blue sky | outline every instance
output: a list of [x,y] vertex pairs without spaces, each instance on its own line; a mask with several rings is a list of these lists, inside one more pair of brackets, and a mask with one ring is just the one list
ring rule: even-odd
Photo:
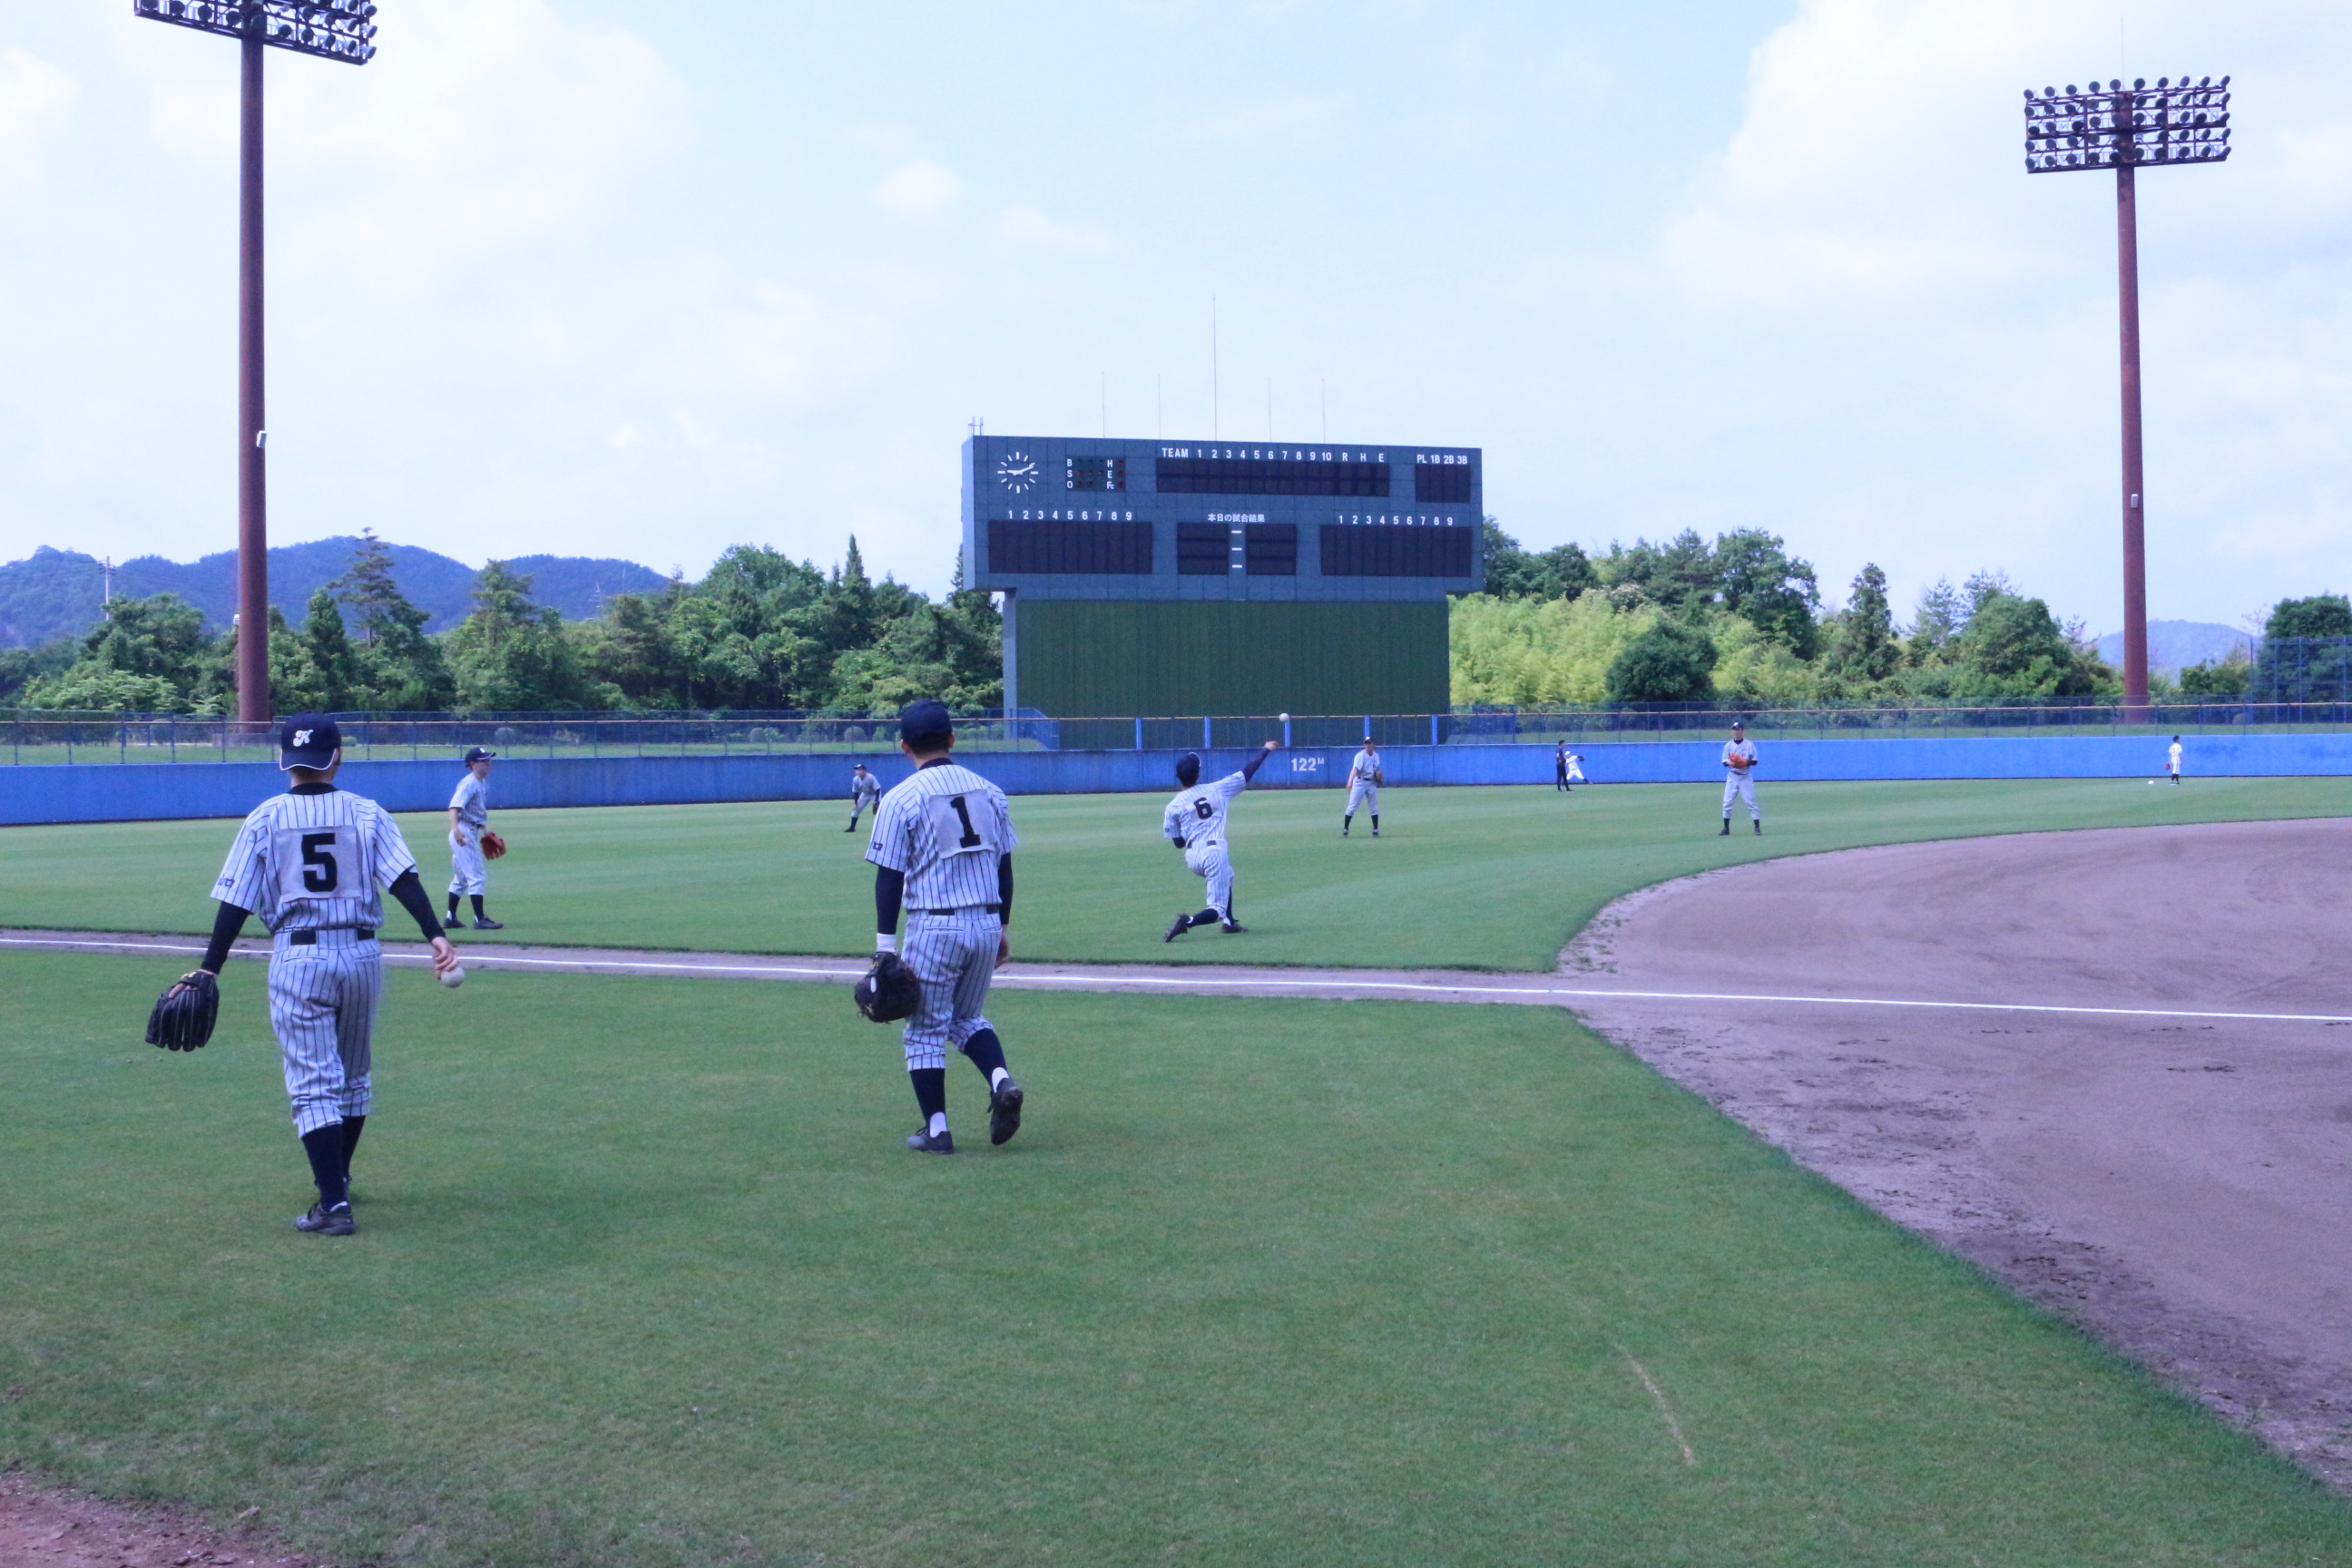
[[[1489,508],[1532,545],[1763,525],[1818,563],[1832,600],[1865,559],[1885,566],[1905,605],[1933,578],[1995,566],[2098,630],[2118,622],[2112,180],[2022,173],[2020,89],[2108,74],[2234,73],[2237,150],[2227,166],[2149,173],[2142,195],[2152,615],[2232,622],[2283,595],[2350,587],[2352,356],[2352,7],[2288,0],[2251,7],[2053,0],[1705,0],[1667,7],[1486,3],[803,5],[736,0],[383,0],[379,58],[362,69],[279,55],[270,61],[272,538],[287,542],[370,528],[470,561],[546,551],[624,556],[693,573],[739,540],[832,562],[854,530],[873,566],[936,592],[954,561],[957,447],[974,416],[1003,433],[1207,436],[1212,421],[1210,301],[1216,300],[1219,434],[1484,446]],[[187,558],[233,543],[235,46],[132,17],[129,0],[0,1],[0,559],[43,544]]]

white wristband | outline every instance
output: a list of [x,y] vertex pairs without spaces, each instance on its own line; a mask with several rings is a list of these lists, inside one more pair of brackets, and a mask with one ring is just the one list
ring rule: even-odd
[[894,934],[877,933],[875,951],[878,952],[896,952],[896,939]]

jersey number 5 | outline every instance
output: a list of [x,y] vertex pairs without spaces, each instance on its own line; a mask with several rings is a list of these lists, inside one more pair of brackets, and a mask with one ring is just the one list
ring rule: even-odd
[[329,851],[335,845],[336,836],[333,832],[304,834],[300,841],[302,855],[302,884],[309,892],[323,894],[332,892],[337,889],[339,869],[335,858]]

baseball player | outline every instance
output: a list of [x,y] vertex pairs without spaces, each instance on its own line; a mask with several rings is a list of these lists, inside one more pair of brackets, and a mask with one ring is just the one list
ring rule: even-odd
[[921,1153],[950,1154],[954,1148],[946,1116],[945,1047],[952,1043],[989,1080],[992,1144],[1003,1144],[1019,1130],[1025,1095],[1009,1073],[999,1037],[982,1012],[994,969],[1009,959],[1009,917],[1014,889],[1011,854],[1016,844],[1005,795],[997,786],[950,760],[953,729],[945,706],[924,699],[902,710],[900,749],[917,764],[913,774],[884,795],[876,813],[866,858],[876,866],[877,954],[893,952],[902,906],[908,921],[903,959],[921,983],[921,1000],[904,1029],[905,1060],[925,1126],[905,1142]]
[[861,814],[870,805],[877,808],[883,793],[878,782],[868,771],[862,762],[854,766],[852,781],[852,815],[845,832],[855,832]]
[[1225,933],[1244,933],[1245,930],[1234,917],[1233,874],[1228,847],[1227,808],[1232,799],[1242,792],[1279,742],[1270,740],[1238,772],[1200,787],[1201,757],[1195,752],[1186,752],[1176,763],[1176,775],[1182,788],[1171,799],[1163,814],[1163,833],[1182,853],[1188,868],[1206,880],[1208,905],[1197,912],[1180,912],[1162,940],[1170,943],[1192,927],[1218,923]]
[[417,866],[391,815],[374,802],[334,787],[341,759],[339,728],[323,715],[300,715],[281,725],[279,767],[293,775],[289,790],[261,804],[244,821],[211,895],[220,905],[201,969],[216,978],[249,914],[257,912],[273,938],[267,988],[273,1027],[279,1042],[293,1121],[311,1166],[319,1200],[293,1225],[312,1236],[350,1236],[356,1228],[347,1196],[351,1161],[371,1107],[371,1032],[381,980],[379,885],[389,889],[430,942],[436,971],[453,970],[458,960],[423,889]]
[[487,880],[481,837],[487,829],[487,782],[496,752],[478,746],[468,750],[463,758],[468,772],[459,782],[448,805],[453,871],[447,892],[447,925],[457,928],[460,894],[469,894],[476,930],[501,930],[504,924],[488,918],[483,905]]
[[1580,768],[1581,755],[1569,751],[1563,740],[1556,747],[1555,765],[1556,771],[1556,791],[1572,792],[1572,782],[1586,782]]
[[2167,766],[2171,784],[2176,786],[2180,783],[2183,749],[2180,736],[2175,734],[2168,748]]
[[1360,805],[1368,807],[1370,816],[1372,837],[1380,837],[1380,811],[1378,788],[1383,778],[1376,742],[1368,734],[1351,763],[1349,775],[1349,794],[1343,816],[1341,837],[1348,837],[1352,817]]
[[1753,773],[1759,757],[1754,743],[1746,738],[1743,724],[1736,721],[1732,728],[1732,738],[1723,748],[1722,763],[1727,770],[1722,805],[1722,826],[1719,836],[1729,835],[1734,797],[1746,801],[1755,833],[1761,836],[1760,811],[1757,804]]

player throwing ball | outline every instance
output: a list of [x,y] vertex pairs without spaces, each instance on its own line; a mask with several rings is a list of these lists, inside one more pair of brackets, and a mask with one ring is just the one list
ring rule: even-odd
[[436,971],[446,974],[458,962],[423,889],[416,863],[392,816],[376,803],[334,787],[341,759],[339,728],[323,715],[300,715],[281,726],[279,767],[293,777],[289,790],[258,805],[243,823],[212,894],[218,904],[215,928],[198,972],[180,983],[211,987],[248,916],[257,912],[273,938],[267,992],[294,1122],[311,1168],[319,1200],[293,1224],[312,1236],[350,1236],[356,1228],[348,1196],[351,1161],[372,1106],[372,1025],[382,983],[380,886],[388,888],[430,942]]
[[1727,771],[1722,806],[1722,825],[1719,836],[1729,835],[1734,799],[1738,797],[1746,802],[1756,835],[1761,836],[1760,811],[1757,803],[1753,773],[1758,759],[1757,747],[1745,737],[1744,724],[1736,721],[1732,728],[1732,737],[1723,749],[1722,763]]
[[1181,788],[1170,801],[1163,815],[1163,834],[1182,852],[1187,868],[1207,882],[1208,905],[1197,912],[1180,912],[1162,940],[1170,943],[1192,927],[1218,923],[1224,932],[1237,934],[1246,931],[1234,917],[1233,872],[1228,850],[1227,811],[1231,800],[1242,792],[1279,742],[1270,740],[1239,771],[1202,787],[1199,783],[1202,761],[1197,752],[1187,752],[1178,760],[1175,772]]
[[503,853],[502,842],[487,829],[487,782],[496,752],[476,746],[464,754],[467,772],[453,793],[448,808],[451,826],[449,835],[453,870],[448,889],[446,924],[457,928],[460,895],[470,895],[476,930],[501,930],[504,924],[488,918],[485,911],[486,860]]
[[1351,763],[1349,775],[1349,795],[1343,815],[1341,837],[1349,837],[1351,819],[1360,805],[1369,808],[1372,837],[1380,837],[1380,809],[1378,790],[1384,778],[1375,740],[1368,734]]
[[945,1155],[954,1152],[946,1113],[945,1047],[952,1043],[990,1083],[991,1143],[1003,1144],[1020,1127],[1025,1091],[1009,1074],[1000,1039],[982,1011],[995,968],[1009,959],[1009,916],[1014,892],[1011,853],[1017,844],[1005,795],[997,786],[950,760],[954,735],[948,710],[936,700],[921,700],[902,710],[900,748],[916,764],[915,773],[881,797],[866,858],[876,866],[877,963],[893,951],[902,907],[908,922],[903,961],[920,984],[920,995],[903,1032],[905,1060],[925,1126],[905,1142],[912,1151]]
[[870,805],[877,808],[883,793],[879,783],[868,771],[862,762],[854,766],[852,781],[852,815],[845,832],[854,832],[863,811]]

